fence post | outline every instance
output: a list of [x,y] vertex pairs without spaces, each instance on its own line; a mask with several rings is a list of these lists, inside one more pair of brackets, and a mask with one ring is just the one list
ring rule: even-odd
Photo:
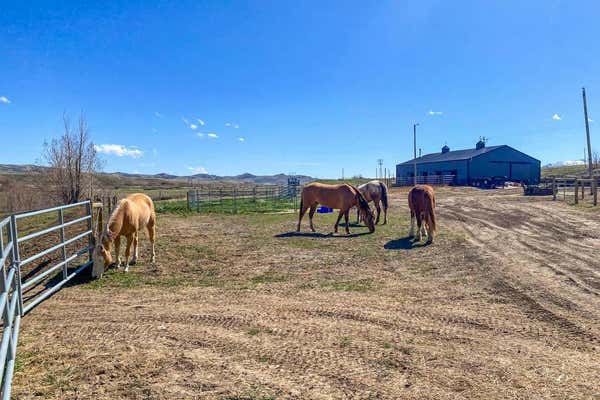
[[582,181],[581,190],[581,199],[584,200],[585,186],[585,181]]
[[186,196],[187,206],[188,212],[190,209],[190,192],[188,192],[190,191],[186,192]]
[[200,192],[197,190],[196,189],[195,195],[196,195],[195,199],[196,203],[196,212],[199,213],[200,211]]
[[556,178],[553,178],[552,181],[553,197],[553,201],[557,201],[556,200],[557,191]]
[[65,239],[64,224],[64,213],[62,208],[60,208],[58,214],[58,222],[61,227],[59,233],[60,241],[63,245],[62,246],[62,252],[63,262],[65,262],[63,266],[63,279],[67,279],[68,275],[68,264],[66,261],[67,259],[66,245],[64,243]]
[[234,205],[233,209],[235,214],[237,214],[237,189],[234,189],[233,194],[233,201]]
[[578,204],[579,190],[578,184],[578,180],[576,178],[574,181],[574,195],[575,193],[574,200],[574,204]]
[[12,252],[13,254],[13,266],[15,269],[15,278],[16,285],[12,287],[17,290],[18,302],[18,312],[21,317],[23,316],[23,301],[21,283],[20,258],[19,252],[18,237],[18,231],[17,226],[16,217],[13,213],[11,216],[10,228],[10,232],[13,248]]
[[596,206],[597,204],[597,177],[593,177],[592,182],[592,187],[593,201],[593,205]]

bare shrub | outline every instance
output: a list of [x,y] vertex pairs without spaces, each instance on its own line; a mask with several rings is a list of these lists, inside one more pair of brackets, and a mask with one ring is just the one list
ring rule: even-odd
[[49,143],[44,143],[43,159],[49,167],[46,171],[48,188],[55,199],[64,203],[75,203],[85,197],[91,197],[93,192],[93,182],[94,174],[100,169],[101,163],[95,148],[90,138],[87,122],[84,113],[80,114],[76,130],[72,129],[70,120],[66,112],[63,116],[63,124],[64,130],[62,136],[54,139]]

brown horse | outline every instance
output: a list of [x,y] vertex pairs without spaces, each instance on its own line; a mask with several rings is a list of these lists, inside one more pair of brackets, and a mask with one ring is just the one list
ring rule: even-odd
[[[433,243],[434,235],[436,231],[435,204],[435,196],[433,187],[426,185],[417,185],[408,192],[408,202],[411,214],[411,226],[409,236],[413,237],[415,236],[414,227],[415,218],[417,223],[417,233],[416,240],[420,241],[423,234],[427,234],[428,238],[427,243]],[[427,233],[425,233],[425,224],[427,228]]]
[[[151,262],[155,263],[155,214],[153,202],[146,194],[136,193],[128,196],[120,201],[110,217],[107,226],[102,229],[102,214],[100,213],[96,243],[93,253],[93,264],[92,277],[101,277],[105,269],[109,267],[113,262],[111,254],[111,246],[114,241],[117,266],[121,266],[120,252],[120,236],[125,236],[127,240],[125,252],[125,272],[129,270],[129,265],[133,265],[137,262],[138,254],[138,231],[144,227],[147,228],[151,245]],[[132,242],[134,249],[134,253],[130,262],[129,258]]]
[[334,229],[336,234],[338,231],[338,227],[342,214],[345,218],[346,226],[346,233],[350,234],[348,225],[349,211],[351,207],[356,206],[360,209],[371,234],[375,229],[373,214],[367,202],[357,189],[353,186],[348,184],[330,185],[318,183],[311,183],[303,187],[301,198],[297,230],[299,233],[301,221],[306,211],[310,208],[309,214],[310,226],[311,230],[315,232],[313,224],[313,217],[319,203],[326,207],[334,208],[340,210]]
[[[380,203],[383,207],[384,213],[384,226],[387,222],[388,196],[388,191],[387,187],[384,183],[377,180],[374,180],[358,186],[357,188],[363,196],[367,202],[373,202],[377,212],[375,224],[379,224],[381,211]],[[360,221],[360,212],[357,208],[357,221]]]

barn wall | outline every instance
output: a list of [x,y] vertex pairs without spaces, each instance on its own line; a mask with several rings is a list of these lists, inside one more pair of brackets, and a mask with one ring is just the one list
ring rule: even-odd
[[538,183],[540,178],[540,161],[516,150],[507,145],[476,157],[471,160],[470,167],[470,171],[471,179],[486,177],[503,176],[516,181],[526,181],[530,183]]
[[[429,175],[434,175],[438,172],[445,174],[453,174],[456,170],[457,178],[457,184],[467,184],[468,169],[467,160],[459,160],[457,161],[451,161],[417,164],[417,175],[423,175],[425,171]],[[412,164],[407,165],[399,164],[397,166],[396,173],[397,177],[412,177],[414,169]]]

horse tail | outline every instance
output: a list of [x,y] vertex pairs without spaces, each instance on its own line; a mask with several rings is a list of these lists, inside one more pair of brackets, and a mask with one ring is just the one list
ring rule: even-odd
[[384,209],[385,211],[388,207],[388,196],[387,189],[386,185],[382,182],[379,183],[381,190],[381,200],[383,204]]
[[299,214],[302,213],[303,205],[303,196],[301,196],[301,199],[299,209]]
[[425,194],[426,200],[427,200],[425,205],[426,211],[428,218],[428,222],[432,231],[432,232],[436,232],[436,228],[435,205],[435,200],[432,193],[430,193],[427,191],[423,194]]

